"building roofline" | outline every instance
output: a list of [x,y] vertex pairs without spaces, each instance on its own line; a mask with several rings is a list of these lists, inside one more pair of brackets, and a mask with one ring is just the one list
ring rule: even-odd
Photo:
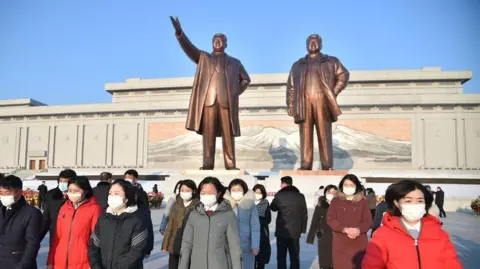
[[[94,114],[113,113],[133,113],[162,110],[163,111],[179,111],[188,109],[188,105],[189,99],[173,102],[172,100],[145,102],[111,103],[49,106],[37,107],[14,107],[7,109],[0,109],[0,117],[60,115]],[[341,107],[363,107],[400,106],[439,106],[443,105],[456,106],[472,105],[475,106],[480,106],[480,94],[462,94],[456,95],[434,94],[420,94],[418,95],[380,95],[374,99],[370,96],[366,95],[360,96],[339,96],[339,103]],[[241,109],[264,108],[282,108],[286,106],[283,98],[274,98],[266,104],[264,99],[259,98],[255,99],[250,99],[249,102],[242,102]]]
[[[369,83],[373,82],[382,83],[406,81],[410,82],[421,81],[458,81],[463,84],[472,78],[472,71],[442,71],[440,67],[425,67],[421,69],[405,70],[388,70],[366,71],[350,71],[350,83]],[[150,89],[168,89],[191,88],[193,83],[193,77],[180,77],[176,78],[145,79],[137,78],[133,78],[127,79],[123,82],[105,83],[105,90],[110,93],[122,91],[130,91]],[[273,74],[255,74],[251,75],[251,86],[266,85],[279,85],[286,84],[288,73],[277,73]]]
[[4,100],[0,100],[0,108],[4,107],[21,106],[47,106],[47,104],[45,104],[36,100],[29,98],[26,98],[22,99],[14,99]]

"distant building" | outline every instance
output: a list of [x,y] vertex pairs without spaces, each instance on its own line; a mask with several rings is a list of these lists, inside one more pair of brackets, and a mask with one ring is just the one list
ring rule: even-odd
[[[112,94],[112,104],[98,104],[50,106],[30,99],[0,101],[0,167],[23,167],[34,170],[49,168],[76,167],[137,167],[167,169],[195,169],[201,166],[202,147],[201,136],[184,129],[193,78],[169,78],[165,79],[129,79],[120,83],[106,83],[105,90]],[[442,71],[438,66],[416,70],[352,71],[349,85],[337,99],[344,113],[334,125],[334,153],[336,169],[362,168],[441,169],[480,169],[480,94],[463,94],[463,86],[472,76],[471,71]],[[242,137],[236,139],[237,166],[244,169],[269,170],[294,168],[299,163],[298,128],[287,114],[285,98],[287,74],[251,75],[252,83],[240,99],[240,118],[242,126]],[[221,141],[217,141],[218,153],[217,166],[224,165],[221,155]]]

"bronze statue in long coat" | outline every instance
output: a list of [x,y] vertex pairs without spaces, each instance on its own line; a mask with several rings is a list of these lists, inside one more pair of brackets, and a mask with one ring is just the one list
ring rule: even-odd
[[287,82],[286,102],[288,107],[288,114],[294,118],[294,122],[299,125],[300,133],[301,166],[299,170],[312,170],[313,160],[313,131],[315,126],[317,134],[321,165],[323,170],[331,170],[333,166],[333,156],[332,123],[336,121],[341,112],[335,97],[346,87],[349,77],[349,73],[337,58],[320,53],[322,45],[322,38],[315,34],[308,37],[307,42],[307,48],[308,54],[293,64]]
[[186,129],[197,132],[203,136],[203,165],[200,169],[210,170],[214,168],[215,156],[215,145],[216,137],[222,137],[225,168],[231,170],[236,169],[235,156],[234,137],[241,136],[239,118],[239,97],[246,89],[250,83],[249,75],[239,60],[226,54],[227,40],[224,34],[216,34],[213,38],[213,52],[210,53],[200,50],[192,44],[183,31],[177,18],[170,17],[175,30],[175,34],[181,47],[188,57],[197,64],[197,68],[194,80],[186,124]]

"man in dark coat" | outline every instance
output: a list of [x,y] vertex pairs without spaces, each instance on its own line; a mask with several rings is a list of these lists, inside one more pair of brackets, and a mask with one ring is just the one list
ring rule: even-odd
[[444,191],[440,188],[442,187],[437,187],[437,191],[435,193],[435,204],[438,206],[440,214],[439,217],[441,218],[446,217],[446,214],[443,207],[444,207],[444,195],[445,197]]
[[100,174],[100,181],[94,189],[93,187],[93,192],[95,199],[96,197],[97,202],[101,207],[104,213],[108,207],[108,195],[110,187],[112,176],[112,174],[108,172],[104,172]]
[[42,228],[41,239],[43,239],[49,230],[50,232],[50,242],[52,241],[53,235],[55,231],[59,211],[61,207],[64,203],[66,199],[66,193],[68,189],[68,182],[71,178],[76,177],[76,172],[70,169],[62,170],[57,180],[59,185],[55,188],[47,192],[46,196],[44,209],[43,216],[43,224]]
[[288,176],[281,178],[281,189],[275,196],[271,205],[271,210],[278,213],[276,221],[276,228],[275,235],[277,238],[277,261],[279,269],[286,269],[287,267],[286,261],[287,249],[290,254],[290,269],[300,269],[300,248],[299,239],[303,233],[306,233],[308,217],[308,212],[305,197],[297,188],[293,186],[293,179]]
[[0,251],[0,268],[7,268],[37,269],[36,259],[40,246],[41,238],[40,234],[41,230],[42,216],[40,210],[28,204],[25,199],[22,192],[23,185],[21,179],[15,176],[11,175],[0,180]]
[[37,191],[38,189],[39,195],[38,193],[39,207],[40,209],[44,209],[45,198],[47,193],[48,189],[45,184],[45,181],[42,181],[42,184],[38,187]]

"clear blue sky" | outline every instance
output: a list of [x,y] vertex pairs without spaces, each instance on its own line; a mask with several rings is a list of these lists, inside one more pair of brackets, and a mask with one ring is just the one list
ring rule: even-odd
[[69,104],[110,102],[110,95],[104,91],[104,83],[124,81],[127,77],[154,78],[194,76],[195,66],[183,53],[177,44],[168,15],[178,15],[186,34],[199,48],[210,51],[212,34],[223,31],[228,37],[227,53],[241,60],[250,74],[288,72],[291,64],[305,53],[305,38],[312,33],[318,33],[324,38],[324,52],[338,57],[349,70],[406,69],[418,69],[424,66],[441,66],[445,70],[472,70],[474,78],[465,85],[465,91],[471,93],[480,91],[480,0],[404,0],[322,1],[318,0],[300,1],[217,1],[100,1],[96,0],[68,1],[30,1],[2,0],[0,4],[0,99],[31,98],[50,104]]

